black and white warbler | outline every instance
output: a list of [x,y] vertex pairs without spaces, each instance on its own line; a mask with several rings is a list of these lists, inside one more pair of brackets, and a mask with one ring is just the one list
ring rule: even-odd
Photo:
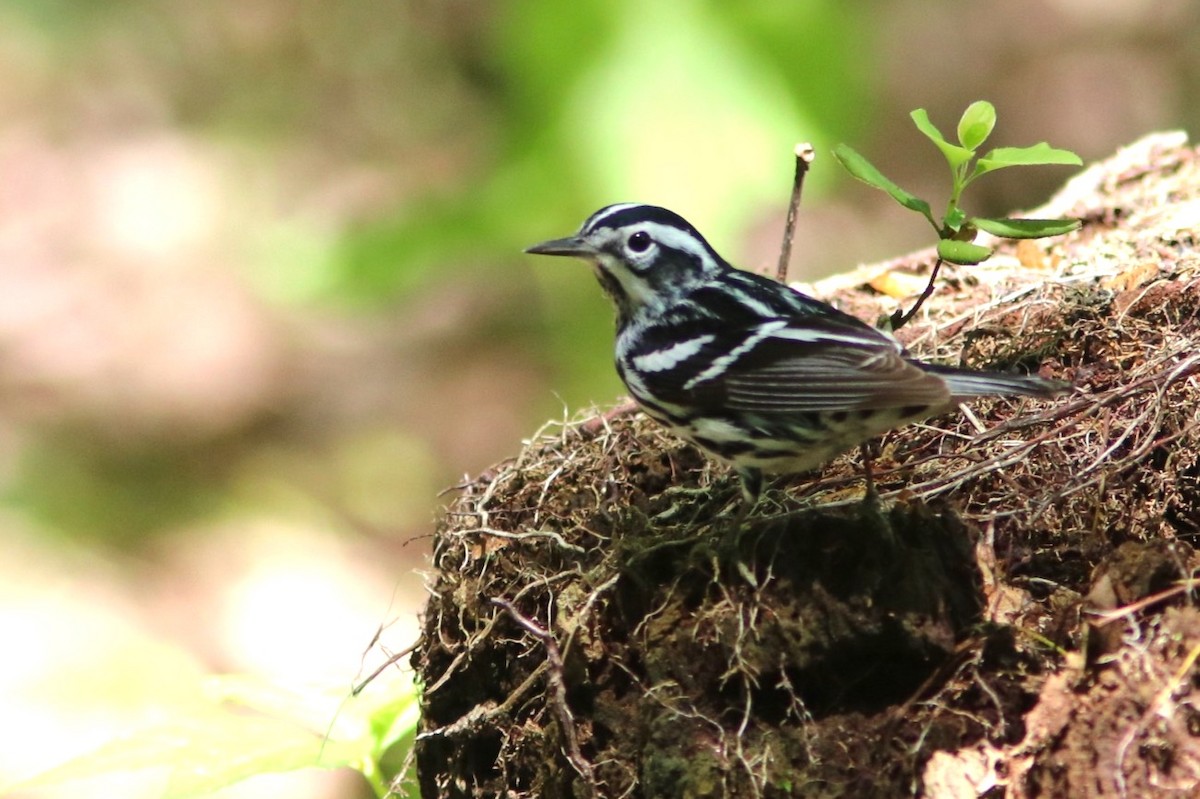
[[833,307],[765,277],[733,268],[684,218],[662,207],[628,203],[608,206],[591,215],[574,236],[542,242],[527,249],[527,253],[577,257],[591,262],[600,284],[616,307],[616,370],[635,401],[650,416],[711,455],[734,466],[749,506],[761,493],[764,473],[791,473],[811,469],[889,429],[936,414],[968,398],[989,395],[1051,396],[1065,390],[1066,384],[1031,376],[984,372],[927,363],[910,358],[894,338]]

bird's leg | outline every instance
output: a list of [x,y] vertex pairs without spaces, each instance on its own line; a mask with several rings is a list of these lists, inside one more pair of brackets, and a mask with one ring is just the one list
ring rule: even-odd
[[873,472],[873,460],[870,445],[864,441],[860,446],[860,451],[866,491],[861,506],[861,517],[873,528],[878,532],[881,539],[890,551],[894,551],[897,545],[895,533],[886,515],[874,481]]
[[868,442],[863,442],[859,446],[865,485],[864,503],[877,509],[881,508],[881,502],[876,487],[873,475],[873,459]]
[[738,467],[738,480],[742,485],[742,498],[745,504],[745,512],[750,512],[750,508],[758,504],[758,499],[762,494],[762,469],[757,469],[753,467]]
[[742,496],[737,508],[730,518],[730,527],[727,539],[735,543],[739,537],[743,523],[757,504],[762,492],[764,480],[762,470],[752,467],[737,467],[736,472],[740,486]]
[[740,544],[745,521],[757,503],[762,493],[764,480],[762,470],[752,467],[739,467],[735,470],[739,481],[742,495],[736,509],[729,518],[729,525],[721,536],[714,557],[714,575],[720,574],[718,563],[722,561],[731,564],[747,583],[753,587],[757,587],[753,569],[742,560],[740,552]]

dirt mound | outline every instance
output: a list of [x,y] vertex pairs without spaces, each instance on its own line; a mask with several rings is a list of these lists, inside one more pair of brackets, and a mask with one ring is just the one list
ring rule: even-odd
[[[1075,178],[1039,215],[1078,216],[1083,229],[1048,243],[1007,248],[983,266],[948,269],[924,316],[901,332],[917,356],[985,368],[1023,368],[1074,382],[1077,392],[1059,400],[992,400],[891,434],[880,442],[875,471],[886,513],[863,506],[859,465],[851,456],[771,486],[752,517],[735,530],[736,479],[640,416],[620,409],[544,430],[519,456],[464,486],[438,529],[423,639],[413,659],[425,687],[416,765],[426,797],[984,796],[1180,796],[1200,793],[1200,614],[1190,605],[1200,513],[1200,167],[1180,134],[1149,137]],[[884,270],[928,271],[930,252],[820,283],[812,291],[866,320],[887,314],[895,303],[867,287]]]

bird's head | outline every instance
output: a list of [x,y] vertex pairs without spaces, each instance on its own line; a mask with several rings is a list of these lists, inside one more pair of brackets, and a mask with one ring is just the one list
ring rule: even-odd
[[526,253],[576,257],[592,262],[599,281],[616,306],[620,319],[625,320],[639,313],[663,311],[697,285],[731,267],[717,254],[696,229],[678,214],[658,206],[624,203],[604,207],[587,219],[576,234],[565,238],[546,241],[527,248]]

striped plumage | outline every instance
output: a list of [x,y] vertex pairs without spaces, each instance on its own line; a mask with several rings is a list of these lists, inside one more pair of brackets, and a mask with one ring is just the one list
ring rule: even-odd
[[767,278],[731,267],[683,217],[661,207],[627,203],[607,206],[594,213],[573,236],[528,247],[529,253],[578,257],[591,262],[601,285],[617,309],[616,367],[632,397],[646,413],[701,449],[735,467],[748,500],[755,501],[761,489],[763,473],[790,473],[810,469],[888,429],[935,414],[969,398],[985,395],[1051,396],[1064,390],[1065,384],[1032,376],[990,373],[929,364],[908,357],[896,339],[835,308]]

